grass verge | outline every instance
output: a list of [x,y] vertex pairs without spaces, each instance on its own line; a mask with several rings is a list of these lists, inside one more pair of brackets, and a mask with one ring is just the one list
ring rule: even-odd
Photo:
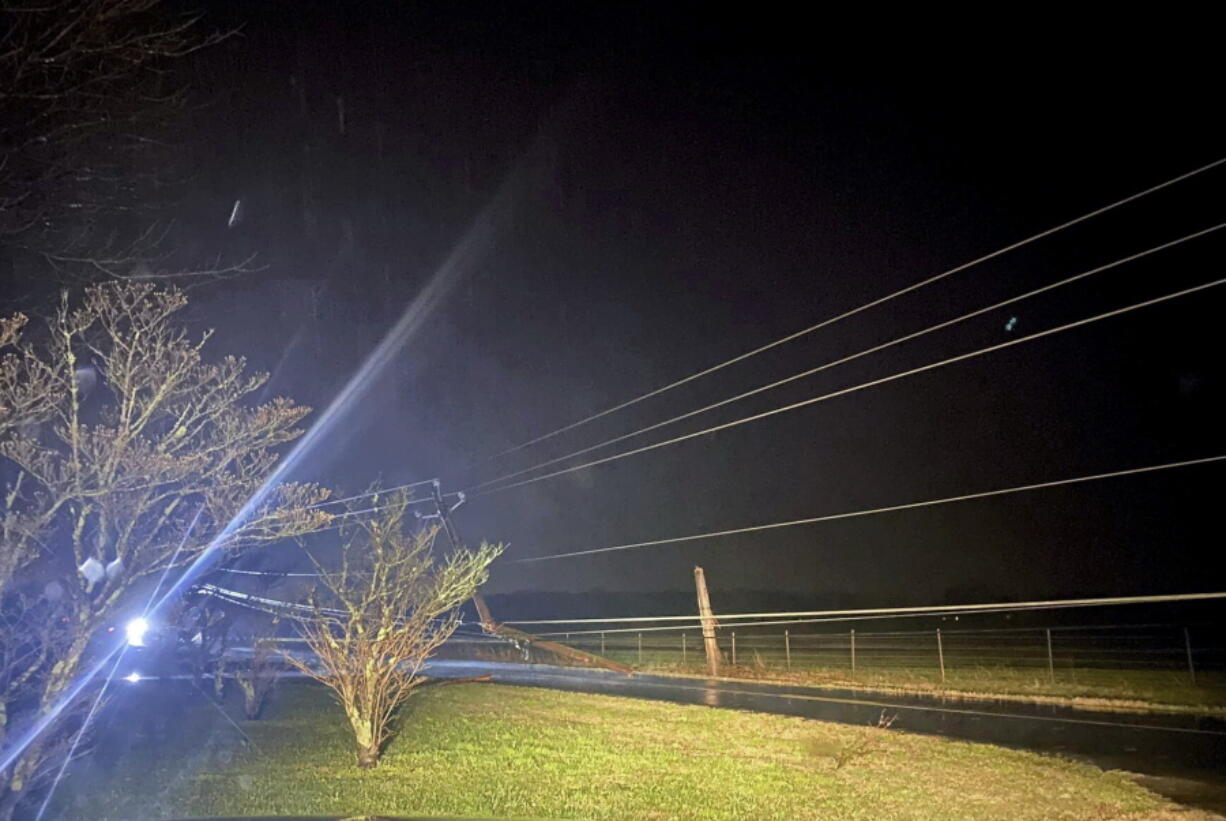
[[416,815],[476,817],[627,819],[1153,819],[1211,817],[1183,811],[1118,774],[1042,755],[874,728],[630,699],[481,684],[424,687],[405,711],[402,730],[375,771],[358,771],[343,717],[320,687],[295,683],[281,689],[265,720],[241,724],[254,743],[237,745],[237,734],[201,700],[185,702],[161,740],[130,744],[122,755],[96,752],[111,768],[100,776],[83,767],[59,792],[55,817],[99,819],[282,815]]

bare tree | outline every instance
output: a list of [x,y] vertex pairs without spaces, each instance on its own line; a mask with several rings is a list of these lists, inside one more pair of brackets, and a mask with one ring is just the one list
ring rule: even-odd
[[404,518],[410,500],[406,492],[375,498],[374,505],[383,508],[375,520],[349,521],[341,528],[339,569],[327,570],[319,561],[320,585],[308,599],[311,615],[299,618],[302,634],[314,658],[289,656],[291,663],[333,690],[346,714],[354,734],[359,768],[374,768],[391,734],[394,713],[422,681],[421,671],[425,662],[459,625],[459,608],[488,579],[488,569],[503,547],[484,543],[475,551],[460,547],[441,559],[434,554],[436,527],[409,533]]
[[175,80],[173,69],[194,52],[219,42],[226,35],[203,32],[198,17],[165,10],[163,0],[15,0],[0,8],[0,242],[30,251],[62,277],[152,276],[170,263],[166,235],[173,223],[163,217],[168,185],[180,175],[172,171],[182,153],[181,130],[188,120],[187,83]]
[[[20,336],[21,331],[29,319],[20,313],[9,317],[0,317],[0,349],[6,348],[16,343]],[[0,433],[4,428],[4,417],[0,415]],[[0,405],[0,413],[4,413],[4,408]]]
[[249,720],[257,720],[276,684],[280,655],[273,635],[263,635],[253,638],[251,656],[246,665],[235,670],[235,679],[244,696],[244,715]]
[[224,701],[226,664],[226,654],[228,649],[231,620],[219,602],[206,595],[200,595],[197,603],[184,611],[184,615],[177,621],[182,632],[188,634],[186,643],[191,680],[198,687],[203,679],[210,678],[214,698],[219,702]]
[[[268,377],[250,373],[240,357],[207,362],[203,350],[209,334],[193,339],[174,320],[186,301],[181,291],[128,282],[91,287],[78,302],[65,296],[43,332],[26,341],[19,320],[9,320],[8,347],[0,358],[0,468],[7,483],[0,501],[0,609],[46,613],[41,632],[26,619],[13,630],[0,629],[0,682],[4,708],[0,742],[17,721],[49,714],[98,651],[93,638],[107,625],[142,612],[134,597],[148,598],[150,588],[165,570],[191,563],[208,548],[237,551],[301,535],[325,526],[332,518],[316,506],[328,493],[312,485],[280,485],[247,506],[275,467],[278,447],[296,438],[307,409],[281,398],[253,407],[248,400]],[[0,817],[7,817],[46,770],[70,722],[61,721],[40,735],[0,778]],[[9,715],[17,707],[27,711],[25,716]]]

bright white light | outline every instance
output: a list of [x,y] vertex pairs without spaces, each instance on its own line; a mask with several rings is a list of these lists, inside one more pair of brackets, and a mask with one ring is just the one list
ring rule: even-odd
[[125,681],[135,684],[141,680],[141,676],[137,672],[133,672],[124,678]]
[[127,641],[129,646],[140,647],[145,646],[144,639],[145,635],[149,628],[149,623],[143,616],[130,620],[125,627]]

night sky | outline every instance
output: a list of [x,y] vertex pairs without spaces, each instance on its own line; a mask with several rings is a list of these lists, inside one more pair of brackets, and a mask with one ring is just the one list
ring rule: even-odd
[[[600,10],[528,4],[206,4],[206,23],[242,31],[184,70],[203,104],[195,117],[191,180],[176,206],[189,251],[257,255],[261,270],[194,291],[193,323],[219,327],[215,351],[240,352],[275,375],[270,388],[322,409],[486,210],[493,228],[461,267],[450,293],[299,475],[356,491],[378,476],[391,484],[439,475],[448,490],[472,486],[1226,220],[1223,168],[542,444],[492,461],[498,452],[1223,156],[1219,71],[1196,42],[1162,60],[1125,41],[1068,36],[1011,47],[982,36],[976,49],[771,13],[713,16],[706,6],[611,5]],[[519,558],[780,521],[1225,453],[1226,372],[1222,341],[1226,289],[1219,289],[653,452],[469,501],[456,515],[464,535],[510,543],[490,590],[684,590],[701,563],[714,589],[756,588],[895,603],[1217,590],[1226,580],[1217,512],[1226,467],[1212,466],[875,517],[552,562],[513,564]],[[812,396],[1220,277],[1224,237],[1216,235],[594,454],[600,456]],[[236,199],[242,219],[226,226]]]

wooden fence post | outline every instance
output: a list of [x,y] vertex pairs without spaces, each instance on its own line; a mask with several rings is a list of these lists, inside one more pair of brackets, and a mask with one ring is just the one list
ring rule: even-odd
[[682,643],[682,659],[683,665],[687,662],[687,642],[686,635],[683,631],[681,635]]
[[854,678],[856,671],[856,653],[855,630],[851,628],[850,633],[850,648],[851,670],[851,674]]
[[786,628],[784,633],[785,643],[785,652],[786,666],[787,670],[791,670],[790,638],[789,632]]
[[1052,637],[1051,628],[1045,629],[1046,637],[1047,656],[1049,667],[1049,676],[1051,683],[1055,683],[1054,666],[1054,661],[1052,643]]
[[643,660],[642,657],[642,634],[640,631],[637,635],[637,654],[638,664],[641,665]]
[[940,667],[941,681],[945,684],[946,678],[941,631],[938,627],[936,631],[938,658]]
[[1192,685],[1196,686],[1196,675],[1190,639],[1189,629],[1185,626],[1183,630],[1189,672]]
[[731,662],[734,667],[737,663],[736,654],[736,636],[735,631],[731,631]]
[[602,631],[600,635],[600,639],[601,655],[605,655],[605,633]]

